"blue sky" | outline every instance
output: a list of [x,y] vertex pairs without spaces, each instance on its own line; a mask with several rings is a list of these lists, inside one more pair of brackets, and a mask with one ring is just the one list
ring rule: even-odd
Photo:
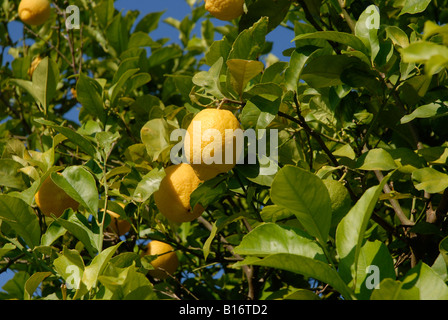
[[[151,35],[153,39],[165,38],[169,38],[174,41],[178,41],[178,31],[162,21],[169,17],[181,20],[190,13],[190,8],[185,0],[117,0],[115,3],[115,9],[125,12],[129,10],[140,10],[139,20],[147,14],[147,13],[165,11],[158,29],[154,31]],[[285,28],[279,27],[268,35],[267,40],[273,42],[273,52],[280,60],[287,61],[282,55],[283,51],[292,47],[291,41],[294,36],[293,32]],[[9,23],[9,30],[13,39],[18,39],[21,37],[23,28],[21,22],[14,21]],[[0,289],[11,276],[11,272],[0,274]],[[216,25],[221,25],[225,23],[213,18],[212,22]],[[77,110],[74,110],[70,116],[74,118],[77,116]],[[11,57],[5,57],[5,62],[11,60]]]

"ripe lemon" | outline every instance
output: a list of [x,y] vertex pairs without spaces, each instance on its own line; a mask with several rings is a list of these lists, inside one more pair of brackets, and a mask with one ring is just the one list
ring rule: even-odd
[[151,264],[154,268],[154,270],[149,270],[148,273],[153,277],[159,279],[166,279],[168,276],[167,272],[172,275],[178,267],[179,263],[178,258],[172,246],[166,243],[157,240],[153,240],[149,242],[143,255],[159,255],[155,260],[151,261]]
[[28,70],[28,74],[31,79],[35,70],[39,64],[43,59],[39,56],[33,60],[29,69]]
[[18,11],[20,19],[25,23],[31,25],[40,25],[46,22],[50,16],[51,12],[50,2],[47,0],[22,0],[19,5]]
[[192,221],[200,216],[205,209],[199,204],[195,206],[193,211],[190,205],[190,194],[197,188],[201,181],[197,176],[191,166],[185,163],[180,164],[171,166],[165,169],[166,176],[162,180],[160,184],[159,190],[154,193],[154,199],[157,207],[164,216],[171,221],[179,223]]
[[[121,218],[119,214],[110,210],[105,211],[108,213],[111,218],[111,221],[109,225],[109,228],[113,230],[116,234],[120,236],[124,235],[128,232],[129,232],[131,228],[131,224],[126,220]],[[123,208],[126,206],[122,203],[117,203]]]
[[[205,181],[210,179],[221,173],[225,173],[234,168],[242,150],[242,146],[237,146],[236,138],[233,134],[237,130],[241,130],[240,123],[233,113],[227,110],[217,109],[204,109],[195,115],[187,129],[187,135],[184,141],[184,147],[188,161],[200,179]],[[232,155],[228,155],[230,159],[226,159],[226,153],[232,152]]]
[[56,217],[60,217],[66,209],[71,208],[76,211],[79,207],[79,203],[71,198],[65,191],[57,186],[52,180],[49,175],[42,184],[35,196],[35,200],[37,205],[40,209],[44,215],[49,216],[53,213]]
[[244,0],[205,0],[205,9],[211,14],[215,17],[221,20],[228,21],[235,19],[242,15],[244,12]]

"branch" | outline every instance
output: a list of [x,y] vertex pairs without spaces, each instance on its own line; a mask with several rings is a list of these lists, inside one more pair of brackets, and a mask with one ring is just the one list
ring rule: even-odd
[[[250,300],[254,300],[255,296],[255,291],[253,281],[253,268],[252,268],[248,266],[242,266],[243,271],[247,277],[249,290],[248,293],[248,297]],[[220,236],[220,240],[225,246],[226,250],[230,252],[236,259],[240,260],[244,259],[241,256],[234,252],[234,250],[233,246],[229,244],[229,243],[221,234]],[[197,219],[199,223],[203,224],[209,231],[212,231],[213,226],[205,219],[202,216]]]

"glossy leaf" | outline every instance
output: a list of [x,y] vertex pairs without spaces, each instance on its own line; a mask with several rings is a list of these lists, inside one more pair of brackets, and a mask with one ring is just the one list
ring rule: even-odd
[[288,165],[282,168],[275,177],[271,187],[271,197],[274,204],[281,206],[293,212],[310,235],[317,237],[321,243],[325,243],[327,239],[331,222],[331,203],[329,194],[327,188],[320,179],[310,172],[297,167]]
[[4,194],[0,195],[0,219],[9,226],[16,232],[17,236],[21,237],[31,249],[40,244],[40,228],[37,216],[30,206],[20,199]]
[[415,188],[421,191],[423,190],[429,193],[436,193],[444,191],[448,186],[448,175],[441,172],[432,168],[426,167],[428,168],[423,168],[413,171],[412,175],[412,179],[414,183]]

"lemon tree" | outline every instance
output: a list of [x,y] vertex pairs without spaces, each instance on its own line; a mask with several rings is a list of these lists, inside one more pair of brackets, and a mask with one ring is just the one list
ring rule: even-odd
[[[0,299],[93,300],[192,300],[392,300],[447,300],[448,204],[447,138],[448,92],[448,1],[377,1],[227,0],[185,1],[189,11],[179,20],[164,12],[118,10],[113,0],[87,1],[47,1],[1,1],[0,20],[0,279],[9,275],[0,291]],[[277,55],[278,32],[288,33],[288,47]],[[173,39],[157,36],[162,24],[177,32]],[[24,27],[19,37],[11,28]]]

